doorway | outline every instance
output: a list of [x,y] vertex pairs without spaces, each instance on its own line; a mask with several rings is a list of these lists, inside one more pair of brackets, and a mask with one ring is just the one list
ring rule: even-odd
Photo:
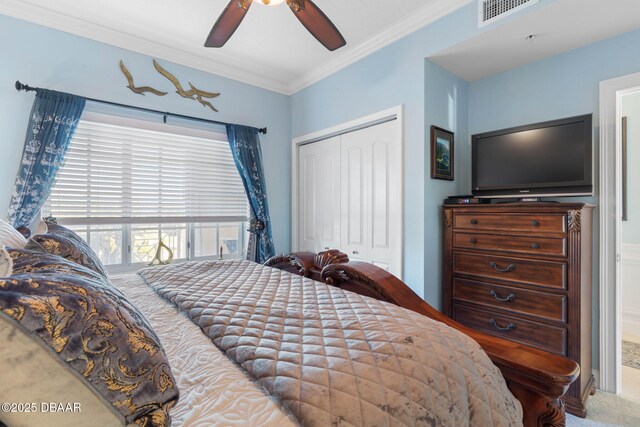
[[[640,400],[640,369],[635,372],[634,364],[635,342],[640,335],[639,323],[635,323],[634,307],[639,298],[633,296],[640,290],[640,286],[632,281],[640,275],[640,233],[636,244],[632,228],[635,222],[631,218],[640,223],[640,204],[634,209],[635,204],[640,202],[640,188],[634,158],[640,157],[640,142],[635,130],[628,128],[632,121],[637,125],[640,120],[640,112],[637,118],[632,118],[635,93],[640,93],[640,72],[600,82],[600,187],[599,191],[600,241],[600,373],[599,389],[615,393],[622,393],[627,397]],[[626,137],[626,147],[623,147],[623,137]]]
[[620,285],[621,301],[620,306],[621,316],[621,391],[624,396],[640,402],[640,283],[638,279],[640,275],[640,169],[636,167],[636,159],[640,159],[640,88],[626,90],[620,94],[619,110],[621,161],[621,205],[619,237],[620,243]]

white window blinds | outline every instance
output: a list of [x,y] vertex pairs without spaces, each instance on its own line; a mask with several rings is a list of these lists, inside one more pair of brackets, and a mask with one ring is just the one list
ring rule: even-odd
[[80,121],[62,167],[57,177],[45,211],[66,224],[104,224],[214,222],[247,221],[248,203],[240,177],[235,166],[226,136],[222,134],[136,120],[89,114]]

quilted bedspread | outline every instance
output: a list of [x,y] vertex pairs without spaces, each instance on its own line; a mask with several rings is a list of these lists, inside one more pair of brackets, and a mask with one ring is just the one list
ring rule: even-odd
[[446,325],[400,307],[247,261],[232,260],[212,262],[193,262],[145,269],[138,272],[157,293],[183,310],[228,357],[247,371],[270,393],[281,401],[303,426],[498,426],[521,425],[522,411],[520,404],[509,391],[501,374],[476,342]]

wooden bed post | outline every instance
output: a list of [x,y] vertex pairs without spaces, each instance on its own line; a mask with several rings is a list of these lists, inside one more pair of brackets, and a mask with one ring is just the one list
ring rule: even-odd
[[336,249],[318,253],[302,252],[274,257],[267,261],[265,265],[286,271],[380,300],[395,304],[446,324],[466,334],[478,342],[502,373],[510,390],[522,404],[524,415],[523,424],[528,427],[539,426],[565,426],[565,408],[560,398],[579,375],[579,365],[568,358],[474,331],[454,321],[432,307],[411,290],[406,284],[386,271],[369,263],[348,260],[348,256]]

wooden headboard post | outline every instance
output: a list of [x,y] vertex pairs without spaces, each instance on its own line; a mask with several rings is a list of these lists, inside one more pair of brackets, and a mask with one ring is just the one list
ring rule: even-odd
[[301,252],[273,257],[264,265],[283,270],[347,290],[398,305],[443,323],[466,334],[478,342],[502,373],[510,390],[521,403],[524,411],[523,424],[528,427],[557,426],[565,426],[565,416],[564,405],[560,399],[579,374],[579,365],[568,358],[488,335],[470,329],[454,321],[429,305],[402,281],[386,271],[369,263],[348,260],[348,256],[335,249],[317,254],[310,252]]

